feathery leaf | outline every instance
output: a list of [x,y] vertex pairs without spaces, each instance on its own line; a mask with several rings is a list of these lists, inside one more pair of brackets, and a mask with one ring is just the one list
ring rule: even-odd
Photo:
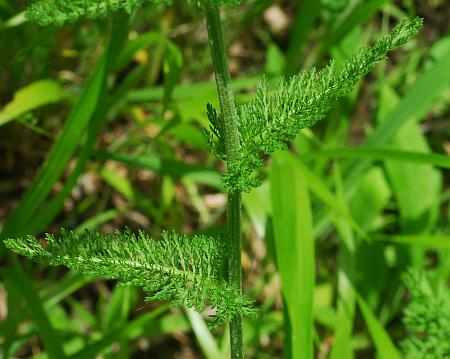
[[[80,18],[89,18],[91,19],[103,17],[113,12],[123,9],[129,13],[134,9],[141,6],[145,3],[161,4],[166,5],[171,4],[173,0],[41,0],[29,6],[26,12],[26,16],[31,20],[45,26],[53,24],[58,26],[78,20]],[[218,4],[226,4],[232,6],[239,4],[242,0],[213,0]],[[200,3],[204,0],[197,1],[191,0],[191,3]]]
[[255,98],[247,104],[238,107],[238,123],[240,135],[241,149],[239,157],[233,163],[227,163],[228,168],[223,178],[223,187],[228,193],[235,190],[248,191],[259,184],[254,175],[255,170],[263,165],[263,156],[286,147],[286,142],[294,139],[301,129],[312,126],[325,117],[333,103],[339,98],[348,94],[359,80],[372,69],[375,63],[386,58],[387,53],[405,43],[418,32],[422,25],[422,19],[416,18],[412,20],[405,19],[393,29],[390,34],[376,41],[371,47],[363,48],[349,60],[343,68],[337,69],[333,62],[320,71],[314,68],[293,77],[288,80],[282,79],[276,91],[270,91],[265,78],[257,90]]
[[431,286],[429,275],[424,272],[412,271],[405,277],[405,282],[411,294],[411,301],[404,312],[404,323],[410,336],[402,342],[402,346],[406,359],[439,359],[450,358],[450,292],[445,283],[441,283],[440,287],[436,289]]
[[223,120],[221,117],[222,115],[217,113],[217,112],[209,102],[207,105],[207,114],[210,125],[210,130],[203,129],[203,134],[208,146],[210,150],[218,159],[226,161],[225,139],[224,137]]
[[33,236],[17,239],[9,239],[5,241],[6,246],[17,253],[38,261],[53,265],[63,265],[87,275],[112,279],[121,279],[121,285],[141,286],[148,296],[145,300],[170,300],[173,306],[186,306],[203,312],[207,303],[216,309],[212,325],[220,324],[224,319],[230,319],[238,313],[252,314],[251,302],[244,297],[237,295],[236,289],[227,285],[223,243],[213,237],[199,236],[190,237],[172,232],[164,232],[160,241],[151,240],[143,231],[136,235],[127,230],[123,232],[117,231],[112,235],[91,231],[77,232],[63,230],[59,239],[48,233],[43,244]]
[[43,25],[47,25],[54,24],[59,26],[69,22],[73,22],[82,17],[91,18],[96,18],[103,17],[112,12],[122,9],[131,12],[135,8],[140,6],[146,2],[165,4],[171,3],[171,0],[42,0],[29,6],[26,12],[26,16],[31,20]]

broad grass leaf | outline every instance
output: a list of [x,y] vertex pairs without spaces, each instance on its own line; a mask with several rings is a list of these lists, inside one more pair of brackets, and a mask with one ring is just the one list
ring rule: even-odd
[[22,115],[43,106],[60,101],[68,96],[66,92],[62,88],[56,81],[49,79],[40,80],[33,83],[22,88],[15,93],[13,100],[4,106],[0,111],[0,127],[18,118]]
[[288,319],[290,349],[291,357],[308,359],[313,358],[313,305],[315,282],[315,256],[313,232],[312,213],[306,177],[294,156],[285,152],[279,152],[275,154],[270,174],[275,247],[277,267],[281,278],[283,298],[285,302]]

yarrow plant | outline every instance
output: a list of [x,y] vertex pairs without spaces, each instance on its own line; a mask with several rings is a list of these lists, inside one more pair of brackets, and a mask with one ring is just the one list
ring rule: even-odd
[[440,283],[439,288],[434,288],[430,280],[430,274],[418,271],[411,271],[405,277],[404,281],[410,293],[411,299],[408,305],[404,311],[404,316],[403,320],[409,336],[402,342],[402,347],[405,359],[442,359],[450,357],[450,291],[448,287],[445,283]]
[[[394,28],[389,35],[378,40],[370,47],[363,48],[342,67],[337,67],[333,62],[321,70],[313,69],[287,79],[281,79],[276,88],[271,88],[264,79],[256,91],[256,97],[245,105],[236,105],[233,94],[219,11],[219,5],[237,6],[240,0],[198,0],[190,2],[194,6],[199,6],[205,14],[212,60],[220,103],[220,111],[207,104],[210,127],[204,131],[210,150],[228,166],[223,175],[223,189],[228,194],[227,233],[226,238],[199,236],[190,237],[172,232],[164,232],[161,240],[155,241],[142,232],[137,235],[128,232],[116,231],[113,236],[92,231],[78,232],[62,231],[58,238],[48,234],[42,242],[32,236],[8,239],[4,242],[12,250],[31,259],[54,265],[63,265],[89,275],[107,278],[120,278],[123,285],[140,285],[148,295],[147,299],[170,300],[174,306],[187,306],[202,312],[207,304],[216,309],[212,323],[217,325],[226,320],[230,321],[231,358],[243,358],[242,315],[251,315],[255,313],[251,300],[242,295],[241,252],[241,192],[250,190],[259,185],[257,171],[263,164],[263,158],[276,150],[286,148],[286,143],[294,138],[301,129],[312,126],[325,117],[329,109],[337,99],[348,94],[362,77],[371,70],[375,63],[386,58],[387,53],[405,43],[418,32],[422,25],[422,19],[404,20]],[[147,3],[170,4],[170,0],[42,0],[31,5],[27,12],[27,18],[42,25],[62,25],[83,18],[97,18],[122,9],[129,12]]]

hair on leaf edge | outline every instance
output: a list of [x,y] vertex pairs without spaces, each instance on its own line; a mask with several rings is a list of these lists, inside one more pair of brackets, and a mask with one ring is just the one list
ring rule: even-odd
[[216,238],[196,235],[191,237],[173,232],[163,232],[161,240],[155,241],[142,231],[137,235],[128,230],[118,231],[113,235],[87,230],[80,232],[62,230],[59,238],[47,233],[43,244],[33,236],[22,238],[5,240],[5,245],[10,249],[33,260],[53,265],[62,265],[90,276],[121,280],[121,285],[141,286],[147,295],[146,300],[169,300],[174,307],[186,306],[203,312],[208,303],[216,312],[212,317],[211,326],[217,325],[239,313],[253,315],[255,311],[250,300],[243,296],[236,295],[236,289],[226,283],[226,265],[224,243]]

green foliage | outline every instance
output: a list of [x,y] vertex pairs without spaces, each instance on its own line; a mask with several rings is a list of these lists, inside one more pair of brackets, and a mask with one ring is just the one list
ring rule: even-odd
[[31,5],[27,10],[26,14],[29,19],[43,25],[55,24],[56,25],[62,25],[69,22],[73,22],[82,17],[91,18],[96,18],[105,16],[110,13],[122,9],[130,12],[135,8],[146,2],[168,4],[172,0],[42,0]]
[[232,318],[237,313],[251,314],[253,311],[250,300],[236,295],[236,289],[226,284],[226,262],[222,242],[212,237],[198,236],[189,237],[172,232],[164,232],[160,241],[153,241],[143,231],[136,235],[127,230],[123,232],[117,231],[112,235],[91,231],[77,232],[63,230],[59,239],[47,233],[46,243],[42,243],[32,236],[19,239],[7,239],[5,245],[14,251],[31,259],[53,265],[62,265],[90,276],[101,277],[109,279],[121,278],[121,285],[141,286],[148,295],[145,300],[171,300],[172,306],[187,306],[202,312],[208,302],[216,311],[212,325],[220,324],[223,320]]
[[[155,4],[169,5],[173,0],[42,0],[33,4],[27,9],[26,14],[29,19],[45,26],[52,24],[60,26],[66,23],[74,22],[80,18],[88,18],[92,19],[106,16],[110,13],[123,9],[129,13],[134,9],[141,6],[147,2]],[[241,0],[213,0],[219,4],[227,4],[232,6],[238,4]]]
[[[416,232],[410,227],[401,227],[395,210],[399,191],[404,191],[386,180],[384,170],[378,166],[387,159],[394,159],[403,162],[413,162],[448,167],[444,154],[439,158],[412,148],[408,151],[395,151],[382,148],[397,133],[403,130],[403,124],[407,121],[420,121],[425,117],[434,101],[438,99],[439,106],[435,107],[433,113],[437,120],[445,115],[445,107],[448,99],[439,96],[448,86],[448,36],[436,42],[435,46],[431,46],[437,35],[445,33],[445,29],[436,28],[437,24],[429,22],[425,47],[412,48],[408,57],[393,71],[377,71],[368,89],[364,86],[360,90],[371,93],[389,85],[395,91],[400,90],[408,95],[397,105],[391,96],[381,96],[376,107],[368,106],[378,113],[380,125],[373,124],[373,133],[367,141],[367,147],[344,151],[350,138],[355,139],[354,134],[347,131],[354,126],[350,122],[355,109],[367,108],[367,96],[350,96],[342,106],[336,106],[327,122],[317,131],[299,136],[292,145],[304,160],[294,159],[297,165],[304,162],[306,184],[313,193],[310,205],[304,201],[296,202],[298,206],[311,206],[314,210],[314,234],[317,252],[316,258],[320,280],[314,291],[317,295],[312,299],[305,291],[300,299],[292,297],[293,307],[285,306],[288,310],[306,313],[300,317],[292,315],[294,321],[286,320],[283,327],[283,316],[278,305],[272,305],[278,296],[277,291],[261,291],[272,277],[271,263],[274,257],[285,256],[284,261],[278,259],[280,276],[284,276],[282,266],[292,271],[289,265],[292,255],[287,251],[273,251],[278,239],[274,239],[272,226],[276,223],[276,214],[271,207],[270,191],[276,191],[290,201],[299,194],[286,189],[284,171],[270,172],[279,177],[280,184],[276,187],[267,183],[243,198],[248,220],[253,222],[244,226],[244,237],[252,242],[246,249],[253,249],[254,231],[267,240],[267,255],[263,258],[251,254],[252,264],[243,270],[258,271],[258,277],[254,280],[254,275],[249,276],[252,295],[263,303],[264,316],[257,321],[246,321],[246,343],[248,357],[262,358],[279,357],[281,345],[286,349],[298,340],[308,343],[294,349],[305,350],[311,343],[307,336],[299,338],[296,334],[301,326],[314,333],[314,328],[308,325],[312,314],[308,306],[298,305],[302,300],[314,300],[314,324],[318,323],[323,333],[333,333],[334,340],[331,357],[375,356],[374,350],[382,358],[391,358],[395,356],[396,349],[389,334],[398,333],[401,322],[392,321],[387,329],[383,329],[383,322],[377,319],[378,312],[374,310],[373,304],[382,303],[381,318],[397,318],[399,310],[395,295],[385,295],[394,292],[398,289],[397,275],[402,269],[407,256],[421,262],[420,247],[438,250],[439,256],[438,263],[441,273],[447,271],[443,247],[448,248],[448,238],[441,234],[441,228],[416,236],[410,234]],[[216,185],[217,173],[212,171],[204,156],[197,158],[197,165],[183,163],[184,146],[187,142],[190,163],[192,151],[203,150],[203,142],[199,142],[195,119],[203,115],[205,103],[211,100],[215,90],[213,82],[197,83],[198,78],[204,78],[206,62],[198,62],[200,47],[195,37],[182,41],[185,48],[186,68],[182,71],[190,79],[185,83],[180,83],[175,91],[165,91],[166,82],[171,86],[180,81],[179,70],[166,69],[164,65],[167,61],[163,43],[175,34],[180,34],[178,27],[185,24],[195,26],[197,19],[193,19],[191,11],[176,11],[170,14],[170,26],[175,32],[160,28],[153,19],[161,17],[163,6],[152,6],[160,2],[153,0],[137,2],[135,12],[142,14],[133,19],[132,26],[141,35],[141,31],[150,31],[137,38],[139,49],[132,43],[122,52],[117,45],[115,51],[109,50],[105,57],[112,61],[119,55],[121,64],[107,71],[102,59],[99,65],[103,72],[101,77],[108,77],[108,92],[111,96],[88,96],[98,107],[91,122],[89,116],[76,116],[85,123],[91,123],[87,129],[80,132],[88,133],[93,142],[99,130],[100,122],[95,120],[99,116],[120,121],[118,129],[115,122],[109,122],[105,139],[96,144],[101,148],[108,147],[108,153],[96,150],[91,157],[92,141],[71,141],[81,149],[81,157],[71,151],[64,151],[66,161],[61,161],[61,156],[46,157],[44,169],[52,170],[53,176],[38,176],[32,187],[39,191],[28,191],[25,199],[3,227],[3,238],[19,237],[27,233],[38,233],[50,223],[49,210],[56,216],[79,176],[84,170],[83,166],[72,172],[64,187],[70,189],[61,191],[55,196],[50,193],[60,176],[62,170],[66,168],[68,159],[74,156],[79,163],[88,160],[104,162],[104,160],[120,161],[125,165],[139,168],[130,170],[130,178],[122,178],[108,183],[113,185],[113,190],[99,193],[87,193],[87,198],[79,202],[73,197],[74,209],[60,216],[58,220],[78,226],[80,220],[88,219],[80,227],[87,226],[93,228],[118,216],[120,220],[133,220],[128,211],[135,207],[151,221],[152,228],[159,228],[167,225],[180,227],[187,207],[175,197],[179,187],[184,185],[194,210],[200,214],[202,223],[211,226],[211,231],[215,231],[218,217],[224,212],[204,204],[200,197],[205,195],[205,190],[199,185],[206,183]],[[8,316],[3,327],[4,338],[0,338],[0,356],[16,356],[30,351],[30,342],[27,338],[34,338],[39,334],[42,345],[33,345],[38,356],[64,357],[58,353],[60,346],[75,358],[91,358],[95,356],[140,356],[138,346],[133,343],[143,336],[151,339],[173,332],[195,330],[200,346],[204,347],[204,333],[199,335],[191,317],[192,329],[181,311],[165,313],[167,306],[163,305],[126,323],[134,314],[130,315],[135,308],[137,288],[118,288],[104,298],[103,291],[95,304],[91,303],[89,312],[72,294],[90,279],[70,270],[61,281],[61,271],[44,271],[45,278],[40,275],[34,276],[35,283],[19,281],[17,274],[4,270],[8,297]],[[62,77],[62,81],[72,94],[91,93],[93,88],[89,82],[82,89],[80,81],[92,68],[94,56],[89,55],[89,47],[103,31],[104,22],[95,22],[88,27],[74,27],[68,35],[74,35],[75,41],[68,44],[77,52],[77,57],[67,62],[65,53],[53,49],[54,44],[53,29],[46,30],[37,38],[32,26],[23,26],[14,22],[14,27],[4,31],[5,41],[0,42],[6,56],[3,60],[7,83],[5,94],[13,93],[25,83],[29,83],[38,78],[53,77],[59,65],[75,74],[73,80]],[[297,81],[291,84],[289,79],[284,80],[279,87],[264,80],[254,102],[260,101],[267,109],[267,114],[256,105],[255,113],[241,114],[246,106],[240,106],[241,145],[245,142],[244,152],[256,157],[257,164],[248,166],[248,171],[244,173],[245,165],[236,162],[237,179],[241,181],[237,186],[250,187],[258,184],[253,178],[263,159],[272,149],[260,150],[260,145],[273,141],[275,147],[282,147],[286,137],[277,124],[294,126],[293,119],[288,116],[288,111],[299,110],[292,117],[299,121],[315,123],[317,118],[307,117],[310,106],[306,94],[319,85],[314,83],[319,79],[325,83],[322,87],[329,91],[328,96],[337,95],[337,89],[325,87],[329,82],[331,87],[337,83],[336,79],[343,72],[343,68],[334,68],[328,82],[323,79],[325,72],[316,71],[309,81],[306,73],[302,82],[299,75]],[[358,50],[359,39],[366,39],[365,30],[379,27],[381,19],[391,16],[389,8],[382,8],[370,26],[348,33],[367,19],[367,13],[359,11],[368,4],[384,4],[386,0],[371,0],[354,7],[351,1],[343,1],[349,8],[340,7],[336,0],[319,2],[307,0],[299,2],[297,20],[292,15],[292,26],[299,25],[301,41],[313,40],[306,46],[311,50],[305,62],[311,64],[329,55],[332,46],[339,46],[337,53],[350,54]],[[237,11],[238,18],[246,18],[246,24],[252,23],[252,28],[242,27],[237,32],[257,30],[257,36],[275,41],[270,46],[283,49],[288,42],[288,32],[283,32],[273,37],[268,26],[261,27],[262,21],[254,21],[273,1],[262,0],[251,2]],[[225,142],[223,124],[224,119],[221,113],[209,105],[208,114],[211,123],[207,136],[211,149],[221,160],[225,160]],[[108,7],[102,12],[95,8],[91,14],[91,8],[81,8],[71,13],[80,1],[65,1],[70,8],[61,8],[63,21],[74,21],[80,17],[95,17],[105,15],[111,11],[133,10],[122,6],[123,2],[116,8]],[[53,119],[68,122],[64,118],[67,113],[65,109],[48,117],[48,111],[33,113],[33,124],[43,125],[49,132],[60,128]],[[211,263],[217,281],[211,280],[214,287],[218,282],[226,286],[226,270],[223,258],[227,256],[227,249],[222,247],[221,254],[216,253],[210,258],[219,258]],[[255,77],[249,77],[249,72],[239,68],[240,78],[233,83],[233,87],[239,94],[242,90],[254,87],[257,81]],[[302,10],[306,3],[321,9],[311,28],[298,15],[306,13]],[[180,288],[178,278],[174,275],[182,267],[178,259],[186,257],[183,251],[183,257],[177,256],[175,262],[179,264],[166,280],[176,282],[172,287],[164,281],[162,290],[186,290],[184,286]],[[433,148],[442,148],[441,143],[445,138],[442,131],[430,124],[425,135],[434,142]],[[286,284],[283,277],[283,291],[298,292],[298,287],[309,275],[305,272],[287,278],[297,284],[295,288]],[[142,113],[150,121],[164,128],[155,138],[143,129]],[[315,339],[315,352],[321,354],[321,348],[327,348],[328,335],[317,335]],[[248,53],[260,65],[265,53],[259,53],[260,47],[249,44]],[[136,51],[141,49],[150,53],[145,63],[137,62],[129,63]],[[305,216],[295,216],[295,212],[283,207],[285,217],[279,216],[280,220],[297,221],[305,220]],[[4,25],[8,18],[21,11],[24,2],[7,2],[15,7],[16,13],[2,10]],[[391,244],[387,247],[378,241],[369,245],[361,241],[361,237],[370,231],[375,238]],[[119,206],[111,197],[116,195],[114,189],[126,194],[127,207]],[[305,236],[297,235],[285,240],[290,246],[304,245]],[[143,278],[167,278],[160,272],[150,276],[139,266],[143,274],[136,279],[143,280],[138,285],[146,286]],[[365,332],[360,324],[362,319],[355,317],[355,301],[359,304],[363,318],[368,326]],[[142,178],[133,175],[148,167],[157,177]],[[186,0],[192,5],[210,5],[220,1],[212,0]],[[143,201],[141,192],[135,189],[149,187],[152,198]],[[9,142],[13,144],[11,148],[15,151],[15,143],[23,145],[28,141],[12,141],[0,144],[6,148],[9,161]],[[176,292],[173,304],[181,298],[192,300],[192,296]],[[57,19],[56,5],[63,1],[47,1]],[[123,277],[123,272],[132,273],[129,262],[116,275]],[[167,355],[167,346],[171,344],[163,342],[154,351],[162,351]],[[95,335],[80,344],[79,339],[87,331]],[[299,264],[304,265],[315,256],[300,250],[306,260]],[[100,172],[103,179],[107,178],[103,170],[94,165],[89,171]],[[446,203],[445,198],[432,197],[437,206]],[[199,305],[212,304],[211,298],[205,295]],[[340,162],[329,160],[344,157],[342,175],[339,170]],[[85,268],[83,263],[79,263],[79,271],[94,270],[99,268]],[[280,107],[277,101],[277,97],[289,97]],[[262,346],[261,337],[270,338],[270,344]],[[360,297],[353,293],[353,285],[362,291]],[[185,226],[193,226],[194,216],[188,216],[189,220]],[[126,33],[129,29],[114,22],[114,27],[121,28]],[[201,254],[211,253],[210,247],[206,245]],[[281,65],[272,74],[276,76],[282,73]],[[333,16],[326,16],[329,11],[326,6],[333,7]],[[440,217],[439,224],[445,226],[447,218]],[[283,9],[288,11],[293,9],[289,1]],[[29,51],[36,47],[30,45],[30,39],[34,45],[38,44],[39,51]],[[171,116],[162,116],[167,105]],[[10,138],[7,126],[1,130],[6,131],[3,137]],[[211,246],[221,248],[221,242],[214,241]],[[425,63],[425,70],[420,77],[417,73]],[[41,242],[45,251],[49,250],[48,242]],[[118,130],[126,129],[122,136],[115,136]],[[89,2],[99,7],[102,1],[98,0]],[[411,336],[422,340],[423,332]],[[145,39],[158,39],[149,46]],[[33,288],[46,288],[37,295]],[[185,6],[185,0],[178,0],[175,4]],[[308,104],[306,110],[302,112],[302,101]],[[40,0],[34,0],[27,3],[45,4]],[[313,108],[321,110],[319,99]],[[57,333],[65,333],[59,340],[55,340]],[[338,311],[335,307],[336,293],[338,293]],[[42,138],[42,143],[45,147],[51,143]],[[50,16],[49,24],[59,23]],[[112,35],[112,41],[119,39],[123,36]],[[335,224],[339,236],[334,235],[333,224]],[[402,228],[403,232],[393,234],[396,228]],[[139,248],[139,256],[144,256],[145,250]],[[363,344],[359,340],[361,335],[367,337]],[[316,146],[327,150],[316,153]],[[85,233],[80,236],[81,243],[85,242]],[[107,240],[101,251],[106,254]],[[141,76],[148,68],[150,76]],[[229,351],[228,345],[222,345],[223,351]],[[257,151],[252,152],[252,145],[258,145]],[[260,133],[266,133],[270,135],[261,139]],[[126,121],[126,128],[123,118],[140,120]],[[269,130],[272,125],[277,136],[272,137],[273,129]],[[296,230],[301,232],[306,228],[299,226]],[[283,55],[281,51],[276,58],[281,60]],[[49,191],[42,191],[42,182]],[[89,267],[98,266],[94,260]],[[430,53],[433,59],[424,60]],[[219,336],[227,330],[214,333]],[[355,340],[359,342],[357,346],[351,345]],[[216,353],[209,355],[214,358],[219,357]],[[294,86],[307,86],[299,90]],[[48,109],[56,112],[60,107]],[[224,338],[216,338],[218,342],[223,342]],[[412,4],[409,13],[415,12]],[[124,280],[130,282],[131,274]],[[339,345],[346,350],[336,350]],[[190,263],[194,260],[189,257],[186,261]],[[193,271],[189,268],[186,278]],[[12,37],[18,41],[6,41]],[[334,238],[343,240],[337,244]],[[340,255],[331,261],[338,251]],[[264,268],[270,268],[266,276]],[[139,178],[139,182],[135,183],[133,178]],[[112,323],[111,318],[120,318]],[[24,119],[17,118],[23,125]],[[369,298],[366,304],[362,298]],[[296,95],[300,100],[292,100]],[[183,151],[179,151],[178,146],[182,146]],[[174,183],[181,178],[182,183]],[[32,271],[33,265],[26,268]],[[100,80],[96,74],[93,79]],[[109,176],[117,174],[110,171]],[[38,352],[45,349],[46,354]],[[56,141],[61,144],[68,141]],[[160,266],[159,259],[155,266]],[[406,7],[400,6],[402,12]],[[307,16],[308,21],[314,18]],[[57,41],[61,40],[59,33]],[[310,95],[310,101],[315,97]],[[231,170],[225,176],[230,176]],[[191,249],[187,255],[192,255]],[[171,134],[166,138],[165,133]],[[351,201],[352,196],[356,201]]]
[[225,145],[224,136],[223,121],[221,118],[222,115],[217,113],[211,104],[207,104],[207,114],[210,125],[210,131],[203,129],[203,134],[206,141],[210,150],[215,156],[224,161],[226,160]]
[[[263,157],[279,149],[285,149],[287,141],[293,140],[300,130],[312,126],[325,117],[330,108],[337,99],[350,93],[357,82],[372,69],[375,63],[386,58],[387,53],[405,43],[418,32],[422,25],[422,19],[416,18],[412,20],[404,20],[394,28],[389,35],[378,40],[370,47],[361,49],[357,54],[353,56],[343,68],[338,69],[333,62],[318,72],[315,68],[292,77],[288,80],[282,79],[277,89],[272,92],[268,87],[267,81],[264,79],[257,91],[255,99],[245,105],[238,107],[241,148],[239,158],[231,163],[227,163],[228,169],[223,178],[224,189],[229,192],[237,189],[248,192],[252,187],[258,186],[259,182],[253,175],[255,170],[263,165]],[[214,135],[219,130],[215,124],[211,122]],[[217,146],[212,146],[213,150],[217,153]]]
[[450,358],[450,290],[443,284],[435,290],[430,283],[430,280],[426,273],[422,272],[413,271],[405,277],[405,282],[411,294],[411,301],[404,313],[404,324],[406,325],[409,335],[407,339],[403,341],[402,345],[406,359],[437,359]]

